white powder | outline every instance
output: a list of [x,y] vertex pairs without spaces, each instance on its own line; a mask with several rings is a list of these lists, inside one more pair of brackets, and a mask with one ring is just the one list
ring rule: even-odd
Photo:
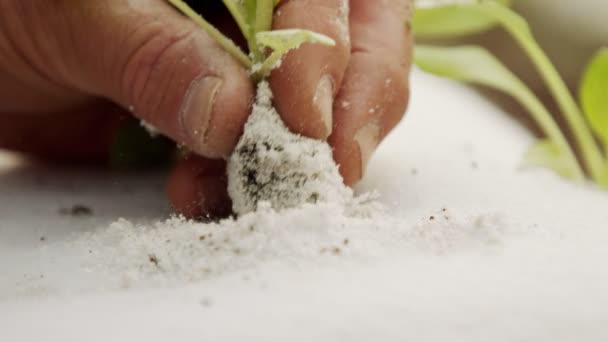
[[233,211],[240,215],[257,210],[259,202],[268,202],[272,208],[277,210],[296,207],[306,203],[324,202],[342,205],[353,199],[352,191],[343,184],[343,180],[333,159],[331,148],[327,143],[297,135],[289,131],[272,105],[272,94],[267,82],[261,82],[258,87],[256,102],[244,129],[244,133],[228,163],[228,191],[233,201]]
[[[103,172],[94,177],[88,173],[18,167],[17,161],[0,159],[5,168],[0,181],[0,261],[0,311],[3,340],[39,341],[128,340],[165,341],[172,335],[174,340],[251,341],[362,341],[380,339],[384,341],[606,341],[605,319],[608,315],[608,248],[608,197],[606,192],[591,186],[572,184],[544,170],[522,171],[517,168],[533,137],[475,92],[458,84],[414,71],[413,86],[415,90],[407,120],[378,150],[361,189],[377,189],[388,207],[384,213],[370,204],[357,205],[360,215],[333,210],[330,204],[305,205],[278,213],[265,209],[214,225],[175,220],[153,223],[163,210],[162,177],[110,177]],[[94,218],[73,218],[57,215],[55,204],[70,205],[83,202],[96,210]],[[105,221],[125,214],[131,221],[117,221],[109,229]],[[137,291],[114,291],[116,286],[133,286]],[[172,282],[151,291],[140,289],[160,283]],[[101,323],[113,329],[96,329],[93,336],[90,330]],[[150,254],[156,255],[158,266],[149,261]],[[203,278],[199,283],[178,280]],[[471,169],[472,159],[481,167]],[[513,236],[514,225],[522,234]],[[79,243],[66,236],[74,233]],[[212,233],[201,242],[199,235]],[[246,224],[256,223],[252,232]]]
[[215,223],[200,223],[178,218],[152,224],[138,224],[121,219],[107,228],[79,237],[78,244],[88,257],[87,268],[107,275],[108,287],[127,287],[195,281],[233,272],[253,272],[264,264],[289,267],[311,264],[321,267],[329,262],[352,262],[383,256],[410,254],[441,254],[468,250],[472,247],[490,248],[501,247],[505,234],[517,230],[516,225],[506,224],[501,216],[487,215],[470,217],[442,208],[421,220],[412,221],[403,215],[391,213],[371,195],[354,197],[352,190],[344,186],[330,148],[326,143],[291,133],[271,104],[272,95],[268,84],[264,82],[259,85],[256,102],[241,139],[228,163],[229,191],[238,217]]
[[228,190],[233,202],[233,208],[238,218],[205,224],[174,218],[164,222],[140,225],[121,219],[106,229],[79,237],[79,244],[88,257],[87,268],[109,274],[110,287],[131,287],[141,283],[148,284],[198,280],[235,270],[250,269],[267,262],[299,261],[304,263],[341,255],[367,256],[388,253],[396,241],[429,239],[442,250],[446,243],[428,233],[434,231],[427,228],[418,230],[416,225],[404,222],[388,214],[372,194],[355,197],[351,189],[345,186],[332,155],[331,147],[325,142],[308,138],[292,133],[285,125],[272,105],[272,94],[267,82],[261,82],[258,87],[256,102],[244,129],[244,133],[228,163]]
[[140,124],[148,133],[152,138],[157,137],[161,135],[160,131],[154,126],[144,120],[140,120]]
[[202,223],[176,218],[150,225],[119,220],[108,228],[80,236],[77,242],[87,259],[85,265],[88,270],[105,275],[103,287],[143,287],[194,282],[236,272],[255,273],[259,267],[270,264],[280,268],[287,268],[314,265],[320,267],[330,264],[356,262],[394,255],[436,255],[465,252],[471,250],[502,248],[508,224],[501,215],[488,215],[473,217],[464,216],[447,209],[440,209],[430,217],[413,222],[391,215],[372,200],[361,199],[348,208],[334,203],[305,204],[297,208],[284,210],[280,213],[262,203],[256,212],[244,215],[237,219],[228,219],[218,223]]

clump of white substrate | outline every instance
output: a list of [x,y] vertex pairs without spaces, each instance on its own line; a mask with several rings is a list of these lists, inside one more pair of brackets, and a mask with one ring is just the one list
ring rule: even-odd
[[234,202],[234,210],[239,216],[218,222],[205,223],[176,218],[150,224],[119,220],[108,228],[81,235],[75,243],[85,256],[84,268],[91,274],[104,275],[103,288],[151,286],[203,280],[231,273],[252,275],[265,265],[275,268],[343,266],[365,260],[396,255],[408,255],[457,253],[469,250],[471,246],[479,246],[490,251],[500,248],[512,225],[504,222],[501,216],[486,215],[471,217],[443,208],[422,219],[409,219],[385,207],[371,194],[355,197],[352,190],[344,186],[330,148],[326,143],[290,133],[271,104],[272,95],[267,83],[260,83],[257,99],[243,136],[228,163],[229,192]]
[[321,202],[337,204],[345,204],[353,199],[353,192],[343,184],[343,180],[333,159],[330,146],[324,142],[304,137],[293,133],[286,127],[272,103],[272,93],[267,82],[263,81],[258,84],[256,101],[241,138],[228,163],[228,192],[233,201],[233,209],[235,213],[241,215],[257,210],[260,203],[268,203],[273,209],[280,210],[288,208],[294,208],[306,203],[316,203]]
[[75,243],[85,256],[84,267],[89,274],[102,275],[104,288],[132,287],[179,284],[183,282],[194,282],[230,274],[251,277],[261,268],[341,267],[383,257],[463,253],[478,247],[491,252],[501,249],[505,238],[517,234],[519,227],[508,222],[500,215],[471,216],[446,208],[439,208],[422,219],[410,217],[381,204],[373,194],[354,196],[353,191],[344,186],[328,144],[293,134],[288,130],[271,104],[271,93],[267,83],[262,83],[258,90],[257,99],[243,136],[229,162],[229,189],[237,216],[219,222],[205,223],[173,218],[166,221],[142,223],[120,220],[109,227],[80,235]]

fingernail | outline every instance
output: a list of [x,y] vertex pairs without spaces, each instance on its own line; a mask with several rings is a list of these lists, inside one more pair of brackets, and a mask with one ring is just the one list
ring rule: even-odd
[[370,160],[373,153],[376,149],[379,143],[380,139],[381,131],[381,127],[376,122],[372,122],[358,130],[354,137],[354,139],[358,145],[360,154],[360,159],[361,163],[360,168],[360,175],[362,178],[365,173]]
[[180,115],[180,123],[182,131],[188,138],[187,142],[194,144],[194,146],[187,146],[196,149],[203,149],[206,144],[207,134],[212,118],[213,108],[218,91],[222,84],[222,79],[214,76],[207,76],[192,83],[185,98]]
[[330,76],[326,76],[328,75],[322,77],[318,84],[313,101],[318,110],[321,115],[321,119],[325,129],[325,133],[321,138],[327,138],[331,134],[333,126],[333,82]]

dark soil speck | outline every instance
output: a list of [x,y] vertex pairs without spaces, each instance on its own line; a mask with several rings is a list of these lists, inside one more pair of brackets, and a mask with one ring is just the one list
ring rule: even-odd
[[58,212],[62,215],[77,217],[84,217],[93,215],[93,211],[90,207],[80,204],[76,204],[69,208],[61,208]]

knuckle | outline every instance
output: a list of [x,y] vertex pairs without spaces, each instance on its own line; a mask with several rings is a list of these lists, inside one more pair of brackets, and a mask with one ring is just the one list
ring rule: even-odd
[[[163,111],[166,99],[163,94],[174,87],[174,75],[181,71],[177,66],[179,62],[184,59],[191,36],[191,32],[173,33],[167,32],[156,21],[145,25],[134,38],[134,48],[128,51],[123,63],[121,78],[121,92],[129,103],[138,106],[138,111],[154,124],[157,120],[156,116]],[[193,74],[188,76],[193,79],[197,75]]]

